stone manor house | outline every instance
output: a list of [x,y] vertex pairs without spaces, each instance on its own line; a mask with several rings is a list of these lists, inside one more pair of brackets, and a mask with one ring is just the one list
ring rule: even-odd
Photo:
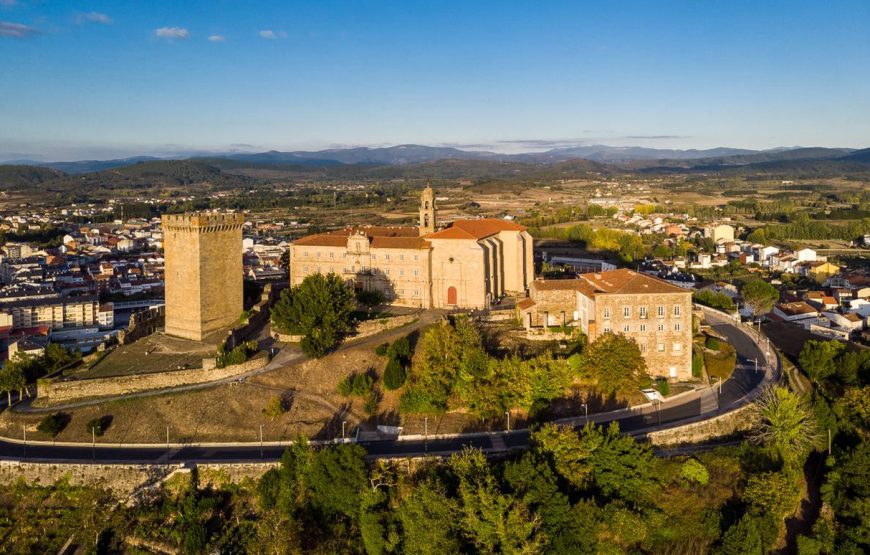
[[525,328],[550,327],[567,325],[578,327],[593,341],[602,334],[610,332],[624,334],[636,341],[646,361],[650,374],[677,380],[691,380],[692,332],[692,292],[659,279],[626,268],[604,272],[581,274],[578,279],[556,280],[535,280],[530,287],[530,297],[517,303],[517,311]]
[[525,227],[509,221],[494,219],[458,220],[440,229],[438,225],[436,201],[431,187],[427,186],[422,193],[419,211],[419,227],[350,227],[336,231],[308,236],[295,241],[290,245],[290,286],[296,286],[307,276],[316,273],[334,273],[353,283],[355,289],[380,291],[392,304],[409,307],[483,309],[507,294],[525,296],[534,277],[533,242]]

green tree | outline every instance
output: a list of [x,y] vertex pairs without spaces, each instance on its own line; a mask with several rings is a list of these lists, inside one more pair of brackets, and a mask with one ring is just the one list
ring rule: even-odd
[[820,382],[825,380],[837,373],[838,359],[846,350],[846,346],[838,341],[828,340],[808,340],[805,343],[798,357],[798,362],[801,368],[812,378]]
[[599,390],[605,394],[618,393],[629,393],[637,390],[648,378],[646,362],[635,340],[624,335],[607,332],[588,345],[582,354],[573,356],[568,360],[573,369],[583,376],[595,379]]
[[531,513],[526,504],[510,495],[501,493],[484,455],[479,450],[467,450],[459,454],[452,455],[448,465],[459,479],[459,495],[461,500],[462,522],[463,533],[478,551],[489,553],[495,552],[533,554],[543,552],[545,545],[545,537],[539,533],[540,517]]
[[272,310],[272,323],[279,331],[304,336],[301,345],[302,351],[311,356],[318,357],[322,356],[334,348],[340,340],[341,336],[351,329],[351,315],[356,306],[352,287],[344,282],[335,274],[331,273],[327,275],[319,274],[308,275],[299,285],[283,292]]
[[310,504],[326,518],[340,514],[354,519],[358,517],[361,493],[368,483],[365,461],[365,451],[361,446],[354,444],[344,444],[317,451],[314,455],[308,468],[305,473],[305,483],[311,495]]
[[778,454],[786,465],[793,467],[799,466],[810,451],[819,445],[821,437],[812,408],[805,399],[783,387],[774,387],[767,390],[755,404],[756,418],[757,423],[751,434],[751,438],[755,443],[764,445]]
[[394,390],[403,386],[406,379],[406,372],[400,361],[394,358],[390,358],[388,361],[384,371],[384,387],[388,390]]
[[722,544],[718,552],[721,555],[763,555],[765,552],[761,535],[758,529],[755,518],[748,514],[746,514],[735,524],[730,527],[725,533],[722,540]]
[[443,485],[433,480],[428,480],[414,486],[401,500],[397,509],[398,518],[402,529],[402,548],[400,552],[412,555],[437,555],[462,552],[459,534],[461,511],[458,501],[450,496]]
[[775,303],[779,298],[779,292],[774,286],[762,280],[753,280],[745,284],[740,291],[744,304],[752,310],[753,314],[757,316],[769,312]]
[[0,390],[7,394],[8,405],[12,406],[12,400],[11,395],[13,391],[18,391],[19,395],[24,389],[26,385],[26,380],[23,365],[18,357],[8,360],[0,370]]

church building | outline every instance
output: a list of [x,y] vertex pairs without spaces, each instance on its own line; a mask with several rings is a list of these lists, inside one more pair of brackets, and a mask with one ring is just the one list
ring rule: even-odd
[[432,188],[427,186],[421,193],[418,227],[394,227],[372,226],[350,227],[331,232],[308,236],[293,242],[290,247],[290,285],[295,286],[307,276],[316,273],[334,273],[351,282],[357,290],[372,290],[381,292],[390,303],[407,307],[482,309],[506,295],[525,296],[534,277],[533,250],[532,239],[525,227],[509,221],[496,219],[457,220],[444,227],[439,226],[436,202]]

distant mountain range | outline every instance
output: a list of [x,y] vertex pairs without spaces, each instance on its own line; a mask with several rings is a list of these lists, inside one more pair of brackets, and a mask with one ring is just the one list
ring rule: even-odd
[[[531,164],[552,164],[574,160],[588,160],[635,169],[654,166],[671,166],[679,168],[689,168],[703,166],[734,166],[768,162],[815,159],[835,159],[850,155],[853,149],[786,147],[762,151],[721,147],[703,150],[691,149],[687,150],[597,145],[557,148],[542,152],[508,154],[448,147],[436,147],[410,144],[390,147],[374,148],[364,147],[307,151],[218,154],[195,157],[179,157],[185,159],[229,160],[242,163],[267,166],[286,165],[314,167],[325,167],[347,165],[408,165],[444,160],[475,160],[495,162],[515,162]],[[5,163],[51,168],[69,174],[80,174],[106,170],[159,159],[151,156],[138,156],[121,159],[60,162],[42,162],[30,160],[16,160]]]

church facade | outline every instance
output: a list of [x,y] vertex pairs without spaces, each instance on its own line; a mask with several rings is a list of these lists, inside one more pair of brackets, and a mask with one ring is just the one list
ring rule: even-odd
[[304,237],[290,245],[290,285],[295,286],[307,276],[316,273],[335,273],[354,285],[357,290],[380,291],[390,303],[407,307],[482,309],[506,295],[525,296],[534,277],[532,238],[524,226],[500,219],[458,220],[439,228],[436,200],[429,186],[421,193],[418,227],[390,227],[368,226],[350,228]]

